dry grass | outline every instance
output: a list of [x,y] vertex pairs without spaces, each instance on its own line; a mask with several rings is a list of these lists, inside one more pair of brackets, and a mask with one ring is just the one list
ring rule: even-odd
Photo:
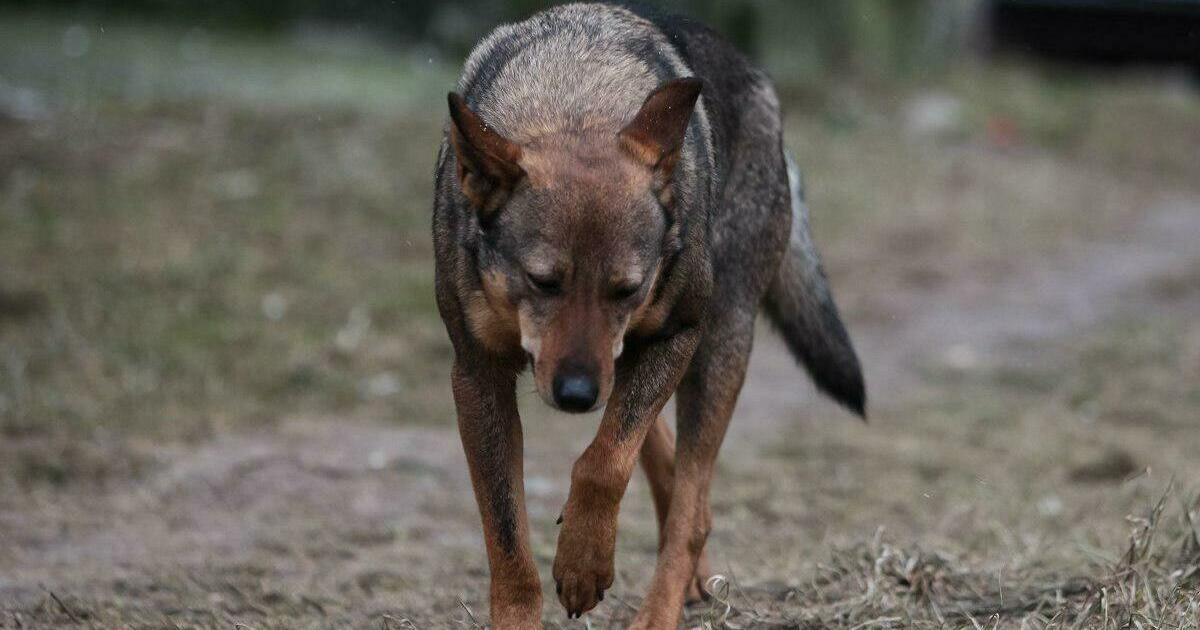
[[36,108],[0,110],[0,396],[0,429],[10,435],[52,432],[74,435],[113,432],[199,440],[231,427],[268,423],[295,411],[401,416],[408,421],[446,417],[448,397],[441,378],[449,353],[434,311],[427,236],[431,165],[440,137],[440,122],[418,108],[451,81],[442,66],[363,42],[296,38],[253,39],[135,25],[86,23],[92,47],[81,59],[68,58],[59,45],[71,23],[20,14],[3,18],[0,52],[1,102],[27,95]]
[[[1200,499],[1187,502],[1170,486],[1146,514],[1130,517],[1129,545],[1116,563],[1098,563],[1087,573],[1068,575],[1037,567],[1013,568],[987,560],[967,559],[911,546],[904,547],[886,541],[881,531],[873,540],[834,552],[830,560],[821,564],[808,581],[796,588],[782,588],[771,594],[778,603],[739,604],[739,598],[763,600],[741,592],[736,584],[719,584],[719,596],[699,618],[703,627],[752,628],[1038,628],[1042,629],[1195,628],[1200,621],[1200,531],[1195,524],[1200,512]],[[771,607],[804,611],[796,616],[773,616]]]
[[[798,629],[840,628],[854,630],[895,628],[1034,629],[1195,629],[1200,618],[1200,499],[1187,500],[1171,484],[1145,513],[1128,517],[1128,542],[1113,561],[1095,560],[1085,572],[1068,573],[1037,565],[1015,567],[994,558],[970,557],[889,541],[881,530],[870,540],[834,550],[796,585],[771,583],[745,587],[736,575],[718,575],[708,582],[714,597],[689,609],[686,626],[707,630]],[[472,607],[461,601],[429,619],[429,610],[414,617],[404,607],[380,606],[358,593],[324,594],[280,588],[268,568],[234,564],[217,576],[197,572],[181,580],[170,576],[121,581],[117,596],[79,597],[46,587],[17,606],[0,605],[0,622],[19,628],[78,627],[159,627],[167,619],[172,627],[217,628],[244,624],[248,628],[337,627],[388,628],[486,627]],[[577,625],[561,626],[552,614],[548,627],[615,627],[631,618],[637,600],[618,597],[616,610],[598,611]],[[384,572],[358,580],[358,590],[403,588],[404,574]],[[206,593],[207,605],[195,606],[195,596]]]

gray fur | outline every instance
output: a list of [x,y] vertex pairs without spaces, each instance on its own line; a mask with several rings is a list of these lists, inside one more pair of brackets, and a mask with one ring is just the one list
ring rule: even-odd
[[[535,15],[522,22],[499,27],[474,49],[467,61],[458,87],[460,92],[479,99],[471,105],[502,134],[520,144],[562,130],[581,131],[587,126],[604,125],[621,126],[637,111],[646,95],[668,78],[692,76],[692,71],[653,23],[622,7],[606,6],[601,12],[594,3],[566,4]],[[649,42],[658,55],[653,60],[629,42]],[[708,127],[703,107],[696,109],[701,128]],[[487,86],[477,85],[485,79]]]

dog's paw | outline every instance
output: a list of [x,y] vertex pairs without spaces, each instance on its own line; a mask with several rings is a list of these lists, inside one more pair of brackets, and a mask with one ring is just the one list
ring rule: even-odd
[[706,602],[710,599],[711,595],[708,590],[709,586],[708,581],[713,576],[707,559],[707,555],[703,550],[698,560],[696,570],[685,591],[685,604],[689,606],[701,604]]
[[576,618],[595,607],[604,597],[605,591],[611,587],[614,581],[615,517],[610,525],[607,518],[598,519],[567,515],[560,533],[553,571],[558,597],[570,618]]

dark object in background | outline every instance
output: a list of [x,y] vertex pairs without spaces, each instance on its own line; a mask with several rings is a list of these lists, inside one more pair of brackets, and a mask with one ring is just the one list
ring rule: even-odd
[[43,312],[47,306],[47,300],[45,295],[39,291],[26,289],[10,290],[0,287],[0,324],[6,320],[21,321],[28,319]]
[[1110,64],[1139,63],[1170,64],[1187,64],[1200,71],[1200,0],[992,0],[988,14],[988,28],[994,45],[1001,50],[1013,50],[1075,61]]
[[1122,449],[1116,448],[1111,448],[1097,457],[1072,468],[1069,477],[1071,481],[1079,483],[1113,483],[1122,481],[1139,472],[1138,463],[1130,453]]

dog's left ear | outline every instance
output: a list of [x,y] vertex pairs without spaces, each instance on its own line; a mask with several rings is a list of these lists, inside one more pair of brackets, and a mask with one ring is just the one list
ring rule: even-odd
[[659,194],[669,196],[669,183],[677,161],[694,107],[702,86],[701,80],[693,76],[670,81],[656,88],[647,98],[633,120],[620,131],[619,136],[622,145],[632,157],[654,170],[656,189]]
[[456,155],[461,190],[483,218],[489,216],[501,207],[518,181],[524,176],[524,171],[518,163],[521,157],[520,146],[501,135],[487,125],[478,114],[471,110],[462,96],[454,92],[449,92],[448,99],[451,121],[450,129],[451,143]]

